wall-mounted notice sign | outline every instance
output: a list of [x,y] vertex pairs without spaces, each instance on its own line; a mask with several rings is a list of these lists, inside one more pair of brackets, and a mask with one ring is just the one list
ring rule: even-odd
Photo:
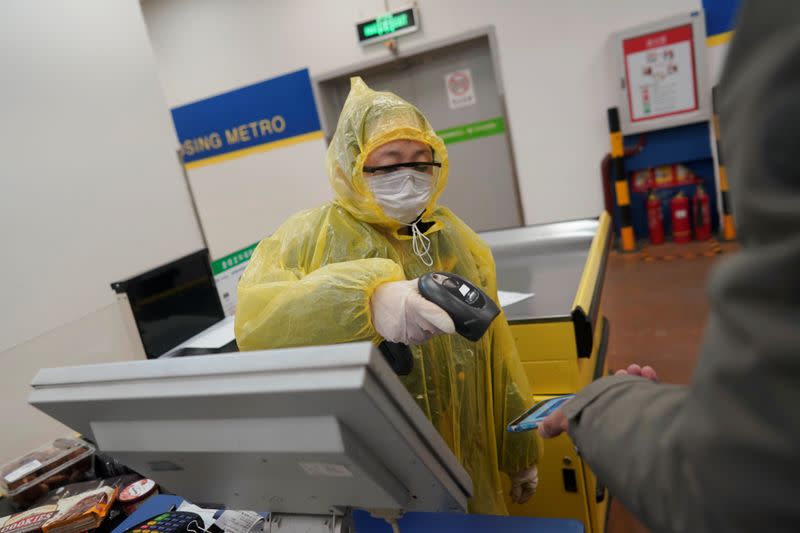
[[627,92],[631,121],[635,122],[694,111],[698,109],[696,71],[695,67],[691,24],[681,26],[623,41],[625,59]]
[[705,30],[702,12],[695,12],[688,15],[675,17],[617,33],[613,36],[612,47],[620,72],[620,117],[623,134],[627,134],[682,125],[707,120],[710,115],[710,90],[707,85]]

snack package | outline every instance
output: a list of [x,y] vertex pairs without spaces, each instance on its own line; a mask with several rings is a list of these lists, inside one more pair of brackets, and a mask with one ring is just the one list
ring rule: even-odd
[[123,487],[120,492],[118,498],[120,504],[126,515],[132,515],[145,501],[159,493],[158,486],[153,480],[147,479],[140,479]]
[[83,480],[92,467],[92,459],[95,449],[91,444],[79,439],[61,438],[41,447],[3,466],[0,470],[0,486],[13,506],[18,509],[26,508],[53,489],[70,483]]
[[98,479],[76,483],[69,484],[55,489],[33,504],[37,507],[52,504],[56,504],[63,499],[81,494],[90,492],[103,487],[119,488],[121,489],[135,482],[142,477],[134,473],[105,479]]
[[55,515],[57,511],[57,505],[52,504],[38,507],[16,514],[0,518],[0,533],[37,533],[42,531],[42,525]]
[[97,528],[107,517],[116,499],[120,488],[105,486],[100,488],[61,499],[58,503],[56,514],[43,524],[42,529],[44,533],[79,533]]

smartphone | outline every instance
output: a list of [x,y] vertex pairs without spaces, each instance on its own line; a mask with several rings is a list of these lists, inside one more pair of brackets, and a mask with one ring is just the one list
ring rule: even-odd
[[529,431],[537,428],[539,423],[550,414],[556,410],[574,396],[574,394],[569,394],[548,399],[537,403],[509,424],[507,428],[509,432],[520,432]]

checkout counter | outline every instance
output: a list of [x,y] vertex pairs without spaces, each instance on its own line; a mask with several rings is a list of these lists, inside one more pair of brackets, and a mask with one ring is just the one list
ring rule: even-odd
[[[463,515],[471,489],[469,477],[378,352],[368,343],[175,358],[173,349],[161,359],[43,370],[35,377],[29,403],[98,444],[99,448],[175,493],[202,505],[266,511],[279,518],[283,531],[310,530],[346,532],[353,529],[353,508],[407,516],[402,523],[461,530],[503,529],[485,522],[510,520],[518,531],[536,531],[537,520],[562,519],[548,524],[548,531],[604,532],[608,501],[607,493],[577,455],[567,435],[545,442],[538,493],[526,506],[508,505],[516,519]],[[610,219],[605,213],[601,218],[492,232],[480,235],[494,251],[500,289],[536,294],[504,308],[535,395],[530,402],[578,390],[607,371],[605,361],[608,327],[599,305],[610,242]],[[211,327],[223,337],[227,322]]]
[[515,519],[464,514],[472,489],[471,479],[378,351],[370,342],[337,345],[44,369],[35,376],[30,404],[94,441],[100,449],[162,486],[202,507],[260,510],[270,512],[265,531],[336,533],[379,531],[387,526],[353,510],[365,510],[385,519],[400,520],[402,531],[456,530],[463,531],[508,530],[512,523],[516,531],[583,532],[580,521],[533,518]]
[[[531,298],[520,301],[504,308],[534,395],[532,403],[559,395],[577,392],[592,381],[608,373],[606,359],[609,325],[602,312],[601,299],[605,270],[611,243],[610,217],[605,213],[597,219],[572,221],[483,233],[482,237],[492,249],[496,264],[499,289],[536,294]],[[577,454],[568,435],[543,441],[544,451],[539,467],[540,484],[535,497],[523,506],[507,503],[512,515],[569,518],[580,520],[588,532],[599,533],[605,531],[609,499],[606,489]]]

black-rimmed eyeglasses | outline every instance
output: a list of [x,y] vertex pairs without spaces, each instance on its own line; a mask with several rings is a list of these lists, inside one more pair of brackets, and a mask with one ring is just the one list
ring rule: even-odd
[[440,162],[404,162],[389,165],[379,166],[364,166],[363,168],[364,172],[374,174],[376,173],[381,174],[389,173],[402,168],[409,168],[425,172],[432,172],[434,168],[442,167]]

